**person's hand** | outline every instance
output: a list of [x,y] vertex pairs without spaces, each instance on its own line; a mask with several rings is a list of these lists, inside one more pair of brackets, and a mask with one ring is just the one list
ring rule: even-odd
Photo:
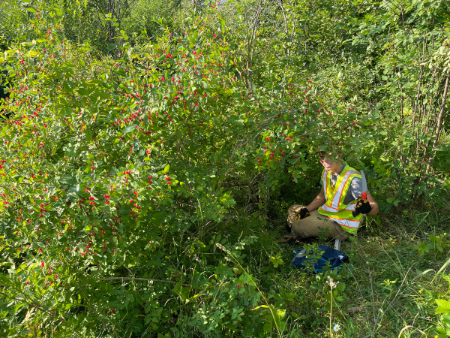
[[308,209],[306,208],[302,208],[299,213],[295,218],[295,221],[300,220],[298,219],[303,219],[310,215]]
[[361,198],[361,195],[360,195],[356,205],[355,209],[352,213],[354,217],[355,217],[360,214],[360,213],[365,214],[369,213],[372,209],[372,208],[368,200],[365,200]]

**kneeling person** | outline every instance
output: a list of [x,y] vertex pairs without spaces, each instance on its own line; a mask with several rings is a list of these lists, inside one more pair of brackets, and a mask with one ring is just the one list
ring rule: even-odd
[[[308,206],[296,205],[291,206],[288,211],[288,225],[291,229],[291,236],[295,239],[314,237],[318,237],[321,231],[325,231],[326,236],[331,239],[346,240],[351,234],[355,235],[361,222],[366,215],[376,215],[379,209],[377,204],[368,192],[366,201],[361,198],[362,192],[362,180],[361,175],[358,171],[344,163],[334,159],[329,155],[321,151],[320,154],[320,161],[324,168],[321,182],[322,188],[320,192],[317,196]],[[359,212],[357,216],[353,216],[353,211]]]

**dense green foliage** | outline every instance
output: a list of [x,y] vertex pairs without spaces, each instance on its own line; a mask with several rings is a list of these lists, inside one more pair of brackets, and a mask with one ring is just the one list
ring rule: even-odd
[[[2,36],[0,109],[7,118],[2,122],[0,166],[1,283],[0,330],[12,337],[157,337],[376,336],[446,335],[450,330],[449,278],[447,272],[449,250],[449,157],[448,112],[450,5],[443,1],[421,1],[332,0],[270,2],[245,0],[223,4],[170,1],[85,0],[76,2],[43,0],[27,3],[12,1],[1,3],[0,26]],[[352,261],[340,274],[329,272],[315,276],[287,267],[293,251],[272,241],[283,232],[287,207],[293,203],[308,203],[318,193],[321,168],[315,153],[319,146],[341,155],[351,165],[366,172],[371,192],[383,211],[344,246]],[[336,322],[342,326],[336,333],[332,327]]]

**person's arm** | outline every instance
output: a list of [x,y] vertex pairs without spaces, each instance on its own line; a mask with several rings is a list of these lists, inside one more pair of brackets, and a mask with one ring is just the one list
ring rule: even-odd
[[367,214],[373,216],[374,216],[378,214],[379,210],[378,204],[376,203],[370,193],[368,193],[367,198],[372,208],[372,210]]
[[323,187],[320,192],[316,197],[307,207],[308,211],[310,212],[315,210],[322,206],[325,202],[325,197]]

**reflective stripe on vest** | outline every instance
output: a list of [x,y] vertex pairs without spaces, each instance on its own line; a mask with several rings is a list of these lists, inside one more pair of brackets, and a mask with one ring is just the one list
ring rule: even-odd
[[[336,208],[328,207],[325,203],[322,207],[323,210],[330,212],[337,212]],[[355,209],[356,203],[353,203],[346,206],[347,207],[343,210],[354,211]]]
[[361,222],[361,220],[344,219],[335,217],[336,216],[329,216],[329,220],[330,219],[336,222],[342,226],[348,228],[353,228],[356,230],[359,226]]
[[328,171],[324,170],[323,173],[322,177],[324,192],[325,197],[325,201],[327,201],[327,193],[326,195],[327,189],[327,182],[326,178],[328,173]]
[[317,211],[321,214],[338,223],[348,232],[355,234],[363,217],[362,213],[353,218],[352,211],[355,210],[356,203],[352,203],[348,205],[344,204],[345,197],[350,187],[352,179],[356,177],[362,178],[358,171],[348,166],[344,168],[345,171],[340,174],[336,182],[337,189],[334,192],[331,188],[330,175],[329,171],[324,170],[322,177],[326,203]]

